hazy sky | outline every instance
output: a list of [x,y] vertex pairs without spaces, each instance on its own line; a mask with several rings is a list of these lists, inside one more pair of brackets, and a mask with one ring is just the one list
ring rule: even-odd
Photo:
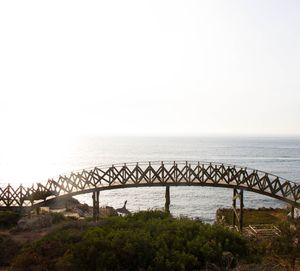
[[41,136],[97,133],[102,134],[247,134],[300,135],[300,1],[237,1],[160,1],[63,1],[0,1],[0,111],[1,137],[9,138],[20,135]]

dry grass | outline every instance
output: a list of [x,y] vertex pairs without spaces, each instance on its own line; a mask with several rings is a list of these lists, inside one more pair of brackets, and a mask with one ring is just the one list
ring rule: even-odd
[[[287,209],[281,209],[265,208],[262,208],[258,209],[244,209],[244,226],[262,224],[272,224],[277,225],[287,220],[287,216],[288,212]],[[233,220],[233,210],[231,209],[219,209],[217,212],[217,221],[221,223],[222,222],[226,225],[231,225]]]

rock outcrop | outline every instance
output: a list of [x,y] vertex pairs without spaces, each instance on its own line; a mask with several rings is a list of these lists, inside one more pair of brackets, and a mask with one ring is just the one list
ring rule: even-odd
[[124,215],[128,215],[132,213],[126,208],[127,201],[127,199],[124,203],[123,207],[121,208],[116,209],[116,212],[119,214]]

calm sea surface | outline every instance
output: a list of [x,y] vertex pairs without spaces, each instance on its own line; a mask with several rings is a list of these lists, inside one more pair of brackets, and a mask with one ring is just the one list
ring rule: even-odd
[[[35,182],[42,182],[48,178],[75,170],[98,165],[124,162],[168,160],[189,160],[222,162],[250,167],[278,175],[292,181],[300,183],[300,138],[273,138],[219,137],[117,137],[110,138],[95,137],[82,137],[82,138],[62,140],[39,140],[15,142],[10,144],[6,142],[2,143],[0,157],[0,183],[2,187],[9,183],[16,186],[22,183],[25,187]],[[171,212],[175,215],[186,215],[192,217],[198,217],[208,222],[214,220],[216,209],[220,207],[227,207],[231,206],[232,191],[230,189],[199,187],[171,187]],[[164,188],[132,188],[101,192],[100,204],[112,206],[117,208],[122,206],[124,201],[128,200],[127,209],[134,211],[155,208],[162,208],[164,204]],[[285,205],[279,201],[246,191],[245,196],[245,207],[280,207]],[[91,204],[91,194],[77,196],[81,200]]]

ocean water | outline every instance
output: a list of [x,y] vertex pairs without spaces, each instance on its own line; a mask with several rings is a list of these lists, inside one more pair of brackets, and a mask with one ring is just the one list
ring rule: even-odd
[[[1,144],[0,163],[0,185],[4,187],[8,183],[14,186],[21,184],[28,186],[36,182],[43,182],[48,178],[79,169],[88,168],[98,165],[140,161],[187,160],[210,162],[222,162],[257,169],[271,173],[292,181],[300,183],[300,138],[258,137],[107,137],[88,136],[79,138],[33,140]],[[221,207],[230,207],[232,203],[232,190],[223,188],[203,187],[171,187],[171,213],[177,216],[182,215],[192,217],[197,217],[211,223],[214,219],[216,210]],[[127,199],[127,208],[132,211],[162,208],[164,204],[164,188],[154,187],[150,188],[131,188],[100,192],[100,205],[105,206],[121,207]],[[262,207],[282,207],[286,205],[278,200],[245,191],[245,207],[257,208]],[[91,194],[76,196],[81,201],[91,204]]]

